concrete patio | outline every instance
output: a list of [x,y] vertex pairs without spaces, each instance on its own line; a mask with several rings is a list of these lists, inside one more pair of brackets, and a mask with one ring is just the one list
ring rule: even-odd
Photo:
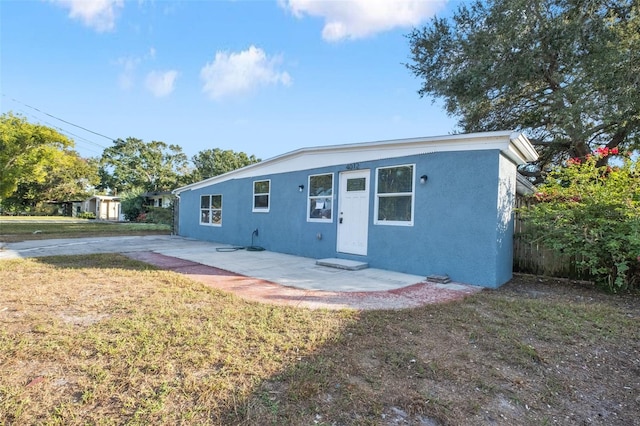
[[95,253],[121,253],[133,258],[170,270],[184,274],[209,286],[232,292],[249,300],[313,308],[394,309],[407,308],[459,299],[482,290],[478,287],[455,283],[440,284],[427,281],[425,277],[372,268],[357,270],[349,270],[317,265],[314,259],[266,251],[232,250],[229,246],[174,236],[138,236],[47,240],[38,240],[4,244],[0,252],[0,259],[39,257],[55,255],[75,255]]

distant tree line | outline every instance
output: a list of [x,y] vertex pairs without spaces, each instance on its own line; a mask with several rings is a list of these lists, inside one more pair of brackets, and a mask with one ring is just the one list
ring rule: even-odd
[[74,141],[52,128],[39,124],[30,123],[26,118],[12,113],[0,115],[0,203],[3,213],[31,212],[46,211],[48,203],[81,200],[95,194],[118,195],[129,193],[143,194],[147,192],[163,192],[261,161],[253,155],[216,148],[199,151],[190,161],[180,146],[159,141],[146,142],[134,137],[115,140],[112,146],[105,149],[99,158],[83,158],[74,149]]

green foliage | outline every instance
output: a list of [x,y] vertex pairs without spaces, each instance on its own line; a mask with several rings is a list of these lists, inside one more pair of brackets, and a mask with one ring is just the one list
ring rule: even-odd
[[37,212],[41,214],[53,214],[53,207],[46,202],[53,201],[70,201],[82,199],[90,195],[93,188],[99,181],[97,164],[94,160],[81,158],[72,148],[73,142],[53,129],[45,126],[32,124],[25,119],[8,113],[0,116],[0,168],[3,172],[0,176],[0,198],[4,211],[17,212]]
[[129,137],[125,140],[119,139],[115,141],[113,146],[106,148],[103,152],[100,162],[101,189],[109,189],[117,192],[128,191],[138,187],[146,191],[158,191],[175,189],[181,182],[182,177],[188,174],[188,160],[181,147],[177,145],[170,145],[163,142],[153,141],[148,143],[136,138]]
[[120,196],[121,208],[122,214],[124,214],[126,220],[131,221],[136,221],[141,214],[145,211],[145,198],[143,195],[145,191],[140,188],[134,188],[124,193]]
[[82,212],[78,214],[77,213],[76,217],[82,219],[96,219],[96,216],[94,212]]
[[124,193],[121,197],[121,210],[124,215],[126,220],[131,221],[147,223],[151,223],[171,226],[173,223],[173,208],[167,208],[148,206],[145,192],[139,188]]
[[195,168],[190,180],[194,182],[229,172],[236,169],[252,164],[262,161],[253,155],[249,156],[243,152],[235,152],[232,150],[223,150],[216,148],[201,151],[192,158]]
[[8,113],[0,116],[0,175],[0,200],[12,196],[21,182],[27,181],[41,184],[46,182],[48,178],[48,169],[58,167],[61,161],[71,153],[67,149],[73,146],[73,142],[53,129],[45,126],[29,123],[25,118]]
[[61,150],[55,161],[42,167],[46,177],[45,181],[27,174],[21,176],[16,189],[12,194],[2,200],[3,206],[8,209],[25,212],[34,211],[42,213],[47,210],[47,202],[54,201],[79,201],[91,196],[94,188],[99,182],[97,163],[94,159],[86,159],[79,157],[75,151],[67,150]]
[[151,207],[147,207],[145,212],[140,216],[144,216],[144,222],[151,223],[169,225],[173,224],[173,208]]
[[528,238],[563,253],[576,256],[580,261],[579,266],[588,271],[599,284],[612,291],[630,288],[640,283],[636,282],[640,271],[640,174],[637,157],[634,161],[629,155],[623,156],[619,166],[599,166],[603,158],[618,153],[616,149],[601,148],[583,160],[569,159],[564,167],[559,166],[553,169],[546,184],[540,187],[540,192],[535,195],[536,202],[521,211],[523,218],[530,228]]
[[640,57],[640,3],[632,0],[597,0],[585,2],[570,0],[478,0],[471,4],[462,4],[450,19],[434,18],[430,24],[408,34],[413,61],[406,66],[421,80],[420,96],[429,95],[444,100],[447,113],[459,117],[459,125],[464,132],[513,129],[526,131],[541,153],[540,166],[559,164],[571,157],[583,157],[601,145],[623,149],[635,149],[640,145]]

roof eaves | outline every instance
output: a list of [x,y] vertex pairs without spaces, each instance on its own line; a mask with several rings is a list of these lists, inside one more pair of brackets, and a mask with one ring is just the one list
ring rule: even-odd
[[519,173],[516,173],[516,189],[518,194],[525,195],[530,195],[534,193],[536,188],[534,184],[527,179],[526,177]]
[[515,133],[511,131],[498,131],[494,132],[488,132],[414,138],[387,140],[349,144],[331,145],[302,148],[238,169],[175,189],[172,193],[179,194],[184,191],[198,189],[213,184],[233,179],[238,177],[251,175],[251,170],[263,168],[294,159],[306,155],[317,155],[330,152],[337,153],[351,153],[361,151],[375,151],[380,153],[380,159],[388,155],[384,152],[406,149],[419,145],[421,150],[424,146],[424,153],[433,152],[433,145],[450,145],[458,150],[464,149],[466,147],[477,149],[486,145],[488,150],[498,148],[507,154],[511,160],[517,164],[521,164],[536,158],[537,154],[526,137],[520,133]]

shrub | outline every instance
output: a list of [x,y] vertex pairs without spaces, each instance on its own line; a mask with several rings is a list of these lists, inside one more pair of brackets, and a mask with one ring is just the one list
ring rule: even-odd
[[[531,230],[525,237],[531,242],[540,242],[547,247],[578,258],[578,266],[586,270],[598,284],[612,292],[630,288],[638,284],[638,273],[640,269],[640,172],[637,161],[628,154],[620,155],[616,149],[600,148],[593,154],[583,159],[569,159],[565,165],[553,170],[545,183],[534,197],[537,202],[519,211]],[[608,156],[616,156],[613,166],[601,165]]]
[[131,221],[138,221],[140,214],[144,212],[144,206],[145,198],[141,195],[145,192],[141,189],[134,189],[121,195],[121,210],[126,220]]
[[147,207],[147,209],[144,222],[146,222],[159,224],[172,225],[173,221],[173,208],[151,207]]
[[95,213],[91,212],[82,212],[76,215],[77,218],[86,219],[96,219],[96,217]]

